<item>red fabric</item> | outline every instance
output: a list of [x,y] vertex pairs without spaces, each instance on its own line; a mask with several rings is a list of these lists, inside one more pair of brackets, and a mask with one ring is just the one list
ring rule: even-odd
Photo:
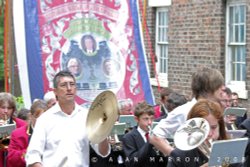
[[[4,149],[1,149],[0,152],[0,167],[4,167],[4,165],[5,153],[7,155],[8,150]],[[16,128],[19,128],[27,125],[26,121],[22,120],[18,118],[13,118],[13,119],[16,124]],[[7,167],[9,167],[8,164]],[[16,165],[14,166],[16,167]]]
[[155,106],[154,105],[155,116],[154,114],[155,118],[155,119],[160,117],[161,113],[161,106],[159,105]]
[[147,142],[149,139],[149,134],[148,131],[145,135]]
[[23,127],[21,126],[26,126],[27,124],[27,122],[21,119],[17,118],[13,118],[13,120],[16,124],[16,128]]
[[27,125],[16,129],[12,132],[11,137],[10,143],[8,148],[7,163],[7,167],[25,167],[26,165],[24,158],[28,144],[28,139],[29,137],[27,133]]

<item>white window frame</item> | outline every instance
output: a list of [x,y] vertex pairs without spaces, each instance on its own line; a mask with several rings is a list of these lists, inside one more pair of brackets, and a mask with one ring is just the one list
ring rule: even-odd
[[[227,0],[226,15],[226,37],[225,52],[226,50],[225,57],[225,76],[226,86],[230,88],[233,92],[237,92],[240,98],[245,99],[249,98],[248,97],[248,93],[246,89],[246,81],[237,81],[232,79],[232,67],[231,63],[232,59],[231,60],[232,55],[230,50],[230,46],[246,46],[246,23],[245,26],[244,32],[245,36],[245,41],[241,43],[230,43],[230,39],[229,41],[230,35],[229,14],[229,8],[233,6],[244,5],[246,5],[246,0]],[[246,17],[247,11],[247,7],[245,16]],[[244,19],[246,20],[246,18]],[[246,64],[246,61],[245,62]]]
[[[159,7],[157,8],[156,9],[156,17],[155,40],[155,52],[157,57],[156,68],[156,72],[158,75],[159,84],[164,87],[167,87],[168,85],[168,50],[168,39],[167,32],[166,30],[166,35],[167,36],[163,37],[167,39],[167,41],[159,41],[159,25],[158,27],[159,19],[159,12],[167,12],[168,15],[168,8],[166,7]],[[165,73],[161,73],[160,70],[160,68],[162,61],[159,60],[162,59],[158,56],[162,55],[160,53],[160,45],[167,45],[166,52],[166,59],[165,57],[166,63],[165,61],[166,67],[166,71]],[[159,85],[158,84],[156,78],[151,78],[151,84],[155,86]],[[167,15],[167,21],[169,24],[169,18]],[[166,27],[168,31],[168,23]]]

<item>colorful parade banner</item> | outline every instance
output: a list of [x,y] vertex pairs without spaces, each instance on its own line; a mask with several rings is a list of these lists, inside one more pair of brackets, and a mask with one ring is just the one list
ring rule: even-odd
[[[115,93],[120,103],[126,105],[128,104],[133,105],[140,101],[145,100],[150,104],[154,104],[154,99],[149,81],[149,75],[140,25],[138,10],[138,5],[136,0],[58,0],[36,0],[38,1],[24,0],[20,3],[21,0],[14,0],[14,24],[16,44],[22,43],[25,47],[16,46],[17,50],[17,55],[22,91],[24,95],[26,103],[30,104],[33,99],[38,98],[42,98],[44,93],[53,89],[53,78],[56,73],[61,70],[68,70],[75,76],[77,83],[77,102],[88,107],[98,94],[106,90],[110,90]],[[19,11],[15,11],[15,5],[20,11],[20,5],[23,6],[23,14]],[[19,17],[23,15],[23,23]]]

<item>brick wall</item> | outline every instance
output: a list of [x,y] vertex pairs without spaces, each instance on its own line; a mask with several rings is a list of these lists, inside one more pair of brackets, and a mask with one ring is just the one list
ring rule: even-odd
[[169,36],[169,86],[175,90],[184,94],[191,95],[190,85],[192,73],[196,71],[197,67],[206,66],[218,69],[224,73],[224,50],[225,42],[224,44],[225,32],[225,3],[217,0],[208,0],[204,1],[198,0],[191,0],[187,1],[183,0],[172,0],[173,3],[170,9],[169,16],[170,21],[168,34]]
[[[226,19],[226,0],[172,0],[172,4],[169,8],[169,30],[168,34],[169,38],[169,71],[168,75],[169,87],[187,96],[191,96],[191,91],[190,87],[191,83],[191,74],[196,71],[197,67],[204,66],[215,68],[221,71],[225,77],[225,49]],[[247,78],[246,85],[247,90],[250,90],[250,66],[248,66],[250,62],[250,46],[249,48],[250,40],[250,2],[246,1],[247,3],[247,41],[246,39],[247,47],[246,53],[247,57]],[[250,100],[242,100],[241,101],[242,106],[247,108],[250,112]],[[156,98],[159,98],[159,94],[156,87],[153,88]],[[148,27],[152,28],[155,23],[152,19]],[[250,91],[248,91],[248,97],[250,97]],[[151,30],[152,36],[154,31]],[[150,17],[149,20],[154,17]]]

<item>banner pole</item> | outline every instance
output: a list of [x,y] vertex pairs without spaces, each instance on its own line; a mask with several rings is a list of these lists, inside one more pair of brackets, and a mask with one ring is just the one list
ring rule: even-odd
[[4,10],[4,45],[3,43],[4,49],[4,75],[5,87],[5,91],[7,92],[11,91],[9,89],[9,64],[8,57],[9,59],[8,52],[8,45],[9,41],[8,41],[9,25],[9,0],[7,0],[5,1]]

